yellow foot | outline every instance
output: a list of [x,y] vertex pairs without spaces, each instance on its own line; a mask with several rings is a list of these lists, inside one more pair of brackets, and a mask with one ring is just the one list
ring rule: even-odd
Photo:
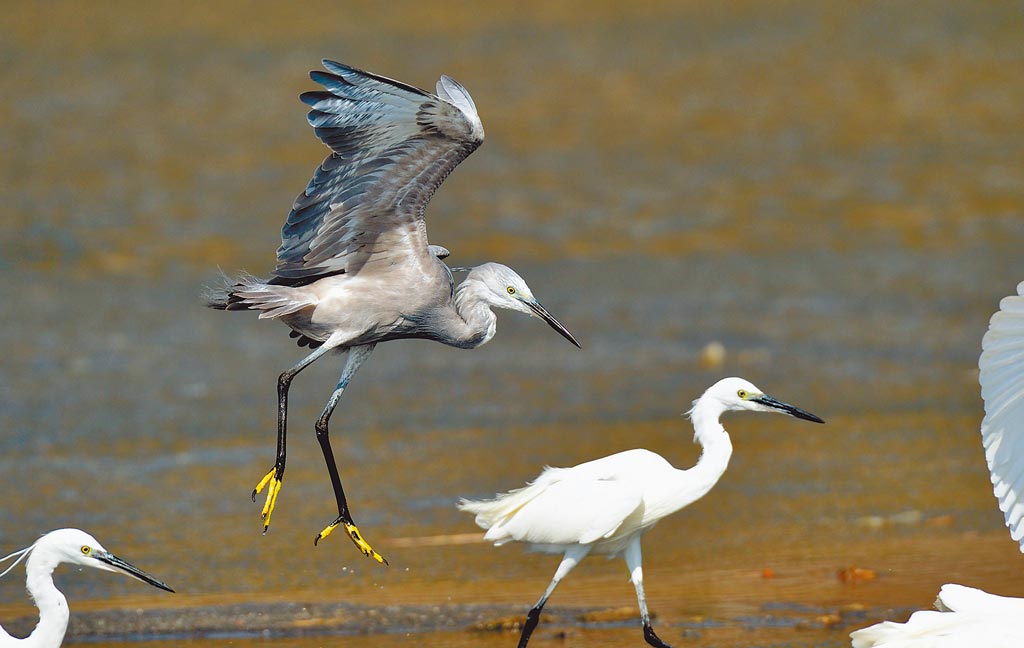
[[252,492],[252,498],[255,503],[257,494],[269,485],[265,503],[262,512],[262,517],[264,524],[264,533],[266,533],[269,527],[271,518],[282,483],[281,479],[277,478],[277,470],[276,467],[265,475]]
[[338,526],[343,526],[346,532],[358,549],[362,552],[364,556],[370,557],[380,563],[387,565],[389,564],[387,560],[373,549],[362,537],[356,525],[339,518],[319,533],[314,540],[315,546],[322,539],[328,537]]

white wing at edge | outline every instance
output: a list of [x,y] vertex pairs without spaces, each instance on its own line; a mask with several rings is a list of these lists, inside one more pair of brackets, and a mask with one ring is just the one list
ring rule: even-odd
[[981,392],[985,408],[985,416],[981,426],[981,434],[994,491],[1012,538],[1017,541],[1024,553],[1024,281],[1017,286],[1018,295],[1006,297],[1000,302],[1000,309],[991,317],[989,329],[982,341],[982,353],[979,360]]

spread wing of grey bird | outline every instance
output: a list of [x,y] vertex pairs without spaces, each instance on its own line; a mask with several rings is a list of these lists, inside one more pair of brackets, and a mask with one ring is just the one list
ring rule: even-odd
[[467,90],[447,75],[438,79],[436,96],[407,84],[324,59],[326,71],[312,71],[309,76],[325,89],[303,93],[300,100],[312,107],[307,116],[318,138],[332,150],[295,202],[282,230],[282,242],[277,252],[277,266],[273,274],[283,281],[304,282],[327,274],[355,273],[367,265],[378,263],[400,263],[429,255],[424,218],[425,208],[432,195],[452,170],[484,141],[484,131],[474,103]]

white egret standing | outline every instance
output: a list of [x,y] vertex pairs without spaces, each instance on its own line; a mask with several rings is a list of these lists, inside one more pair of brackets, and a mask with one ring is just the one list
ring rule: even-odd
[[524,648],[538,622],[541,610],[560,581],[585,557],[592,553],[613,556],[623,554],[637,595],[645,641],[658,648],[668,646],[652,630],[642,583],[641,536],[660,520],[701,498],[713,487],[725,471],[733,450],[730,437],[718,419],[725,411],[744,410],[781,413],[823,424],[819,417],[766,395],[747,380],[733,377],[720,380],[695,401],[688,414],[693,423],[695,441],[703,447],[697,465],[685,470],[675,469],[664,457],[644,449],[630,450],[567,468],[546,468],[535,481],[526,486],[485,501],[460,500],[459,509],[475,514],[477,524],[488,531],[483,537],[499,546],[511,541],[526,542],[533,551],[564,555],[546,592],[528,614],[518,646]]
[[[985,406],[985,416],[981,425],[981,435],[994,492],[1012,537],[1024,553],[1024,281],[1017,286],[1018,295],[1003,298],[998,311],[992,316],[988,331],[982,339],[982,353],[979,359],[981,393]],[[1024,644],[1024,599],[997,596],[977,589],[955,584],[942,585],[935,606],[938,611],[926,610],[915,612],[905,624],[887,621],[850,633],[854,648],[951,648],[965,646],[983,646],[987,648],[1018,648]]]
[[[484,131],[474,103],[467,90],[447,75],[439,79],[435,95],[405,84],[324,59],[325,72],[313,71],[309,75],[326,90],[301,94],[301,100],[312,107],[307,118],[317,137],[332,150],[296,199],[282,231],[276,267],[268,281],[245,275],[207,296],[207,305],[218,310],[259,310],[259,317],[279,320],[291,328],[291,336],[314,351],[279,376],[277,452],[275,464],[255,488],[251,497],[268,488],[262,515],[266,532],[280,491],[286,463],[287,400],[290,383],[298,373],[332,349],[347,355],[341,377],[314,427],[330,475],[339,516],[316,536],[315,543],[341,525],[363,554],[387,563],[364,539],[352,519],[329,440],[328,422],[347,385],[380,341],[419,337],[466,349],[478,348],[495,336],[496,317],[490,308],[506,308],[539,317],[577,347],[581,345],[536,299],[524,280],[510,268],[493,262],[472,268],[450,268],[441,260],[449,254],[445,248],[428,244],[424,214],[430,197],[454,168],[483,142]],[[456,288],[451,270],[469,270],[465,280]]]
[[0,578],[9,572],[21,561],[26,558],[26,586],[39,611],[39,623],[28,637],[23,639],[13,637],[0,626],[0,648],[51,648],[61,645],[69,622],[69,610],[65,596],[55,587],[52,577],[53,570],[61,563],[74,564],[128,575],[161,589],[174,593],[170,587],[109,552],[92,536],[82,530],[67,528],[49,532],[38,539],[30,546],[0,558],[0,562],[15,558],[14,562],[0,574]]

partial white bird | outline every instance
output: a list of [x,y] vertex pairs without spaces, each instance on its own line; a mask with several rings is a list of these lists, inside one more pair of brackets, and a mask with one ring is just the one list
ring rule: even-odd
[[[985,406],[985,416],[981,425],[981,434],[994,491],[1012,538],[1024,553],[1024,281],[1017,286],[1018,295],[1005,297],[990,321],[989,329],[982,339],[982,353],[979,359],[981,393]],[[1018,648],[1024,644],[1024,599],[998,596],[977,589],[954,584],[942,585],[935,607],[938,611],[916,611],[906,623],[884,622],[850,633],[854,648],[950,648],[956,647]]]
[[1004,298],[1000,304],[1000,309],[991,317],[989,329],[982,341],[982,353],[979,359],[979,379],[986,413],[981,426],[982,441],[994,491],[1011,536],[1024,553],[1024,281],[1017,286],[1018,295]]
[[61,563],[74,564],[128,575],[168,592],[175,592],[170,587],[134,566],[110,553],[91,535],[78,529],[68,528],[49,532],[38,539],[30,546],[0,558],[0,563],[10,559],[16,559],[0,575],[4,576],[26,557],[26,588],[39,609],[39,623],[28,637],[24,639],[13,637],[0,626],[0,648],[53,648],[62,644],[69,621],[69,610],[66,598],[55,586],[52,577],[53,570]]
[[733,448],[730,437],[718,420],[724,412],[740,410],[782,413],[822,424],[820,417],[766,395],[747,380],[733,377],[720,380],[695,401],[688,414],[693,423],[696,442],[702,445],[702,453],[695,467],[679,471],[661,456],[644,449],[630,450],[567,468],[547,468],[529,485],[485,501],[460,500],[458,508],[476,515],[475,523],[488,531],[483,538],[500,545],[513,541],[527,543],[532,551],[564,555],[547,590],[528,614],[518,646],[524,648],[539,619],[541,610],[560,581],[585,557],[590,554],[624,555],[637,596],[645,640],[654,647],[667,647],[652,628],[643,590],[641,537],[660,520],[701,498],[715,485],[727,467]]
[[858,648],[1019,648],[1024,642],[1024,600],[990,594],[977,589],[955,584],[942,585],[935,606],[936,610],[925,610],[914,612],[906,623],[885,621],[851,633],[852,647]]
[[[268,488],[262,515],[266,532],[280,491],[286,463],[287,396],[293,377],[332,349],[347,355],[341,377],[314,427],[330,474],[339,516],[316,536],[314,544],[341,525],[362,553],[386,564],[386,560],[366,542],[352,519],[330,443],[328,422],[347,385],[380,341],[419,337],[466,349],[478,348],[495,336],[496,317],[491,308],[511,309],[540,318],[577,347],[580,343],[537,300],[524,280],[512,269],[493,262],[470,268],[450,268],[441,260],[449,254],[445,248],[428,244],[424,214],[428,201],[447,176],[484,141],[484,129],[469,92],[451,77],[442,76],[436,86],[437,94],[325,59],[326,72],[314,71],[309,74],[325,90],[302,93],[301,100],[312,107],[307,118],[317,137],[332,150],[294,203],[283,229],[276,267],[268,281],[244,275],[207,295],[207,306],[220,310],[258,310],[260,318],[276,319],[287,325],[300,346],[309,346],[314,351],[279,376],[277,456],[274,466],[254,489],[251,497]],[[451,271],[469,271],[464,281],[456,287]]]

